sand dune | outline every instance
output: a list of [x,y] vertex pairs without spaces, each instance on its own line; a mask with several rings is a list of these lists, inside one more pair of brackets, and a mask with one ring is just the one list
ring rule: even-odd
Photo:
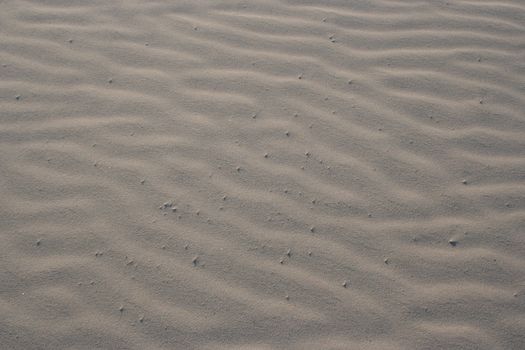
[[114,1],[9,0],[0,2],[0,349],[525,349],[525,3],[521,1],[341,1],[277,0],[239,1]]

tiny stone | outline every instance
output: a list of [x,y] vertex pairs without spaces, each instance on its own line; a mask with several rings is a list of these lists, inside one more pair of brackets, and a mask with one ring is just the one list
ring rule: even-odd
[[21,96],[20,95],[16,95],[15,98],[16,100],[20,100]]
[[348,83],[350,86],[353,82],[353,80],[349,80]]
[[389,259],[387,257],[385,260],[384,258],[384,263],[387,264],[389,263]]
[[139,182],[142,184],[146,183],[145,182],[145,179],[143,179]]
[[286,295],[285,298],[287,300],[289,300],[289,295]]
[[285,134],[287,136],[291,135],[290,134],[289,131],[286,131]]
[[344,281],[342,284],[343,287],[346,288],[347,288],[347,281]]
[[313,226],[311,227],[310,228],[310,232],[312,232],[312,234],[315,230],[315,227]]
[[192,260],[193,265],[196,266],[197,266],[198,260],[198,256],[195,256]]
[[312,252],[310,251],[308,251],[308,255],[311,256],[312,254]]
[[269,154],[267,153],[265,153],[264,156],[266,158],[268,158]]
[[142,316],[139,318],[139,322],[143,323],[144,319],[144,316]]
[[238,172],[242,169],[240,167],[236,167],[236,169]]
[[113,83],[113,79],[109,79],[108,82],[109,84]]
[[185,250],[188,250],[189,246],[187,243],[184,247]]
[[120,306],[119,309],[120,312],[123,312],[124,311],[124,307],[122,306]]
[[291,257],[291,249],[288,249],[286,255],[289,257]]
[[172,212],[176,212],[177,211],[177,207],[173,207],[172,210]]
[[39,238],[36,242],[36,245],[39,246],[40,246],[41,242],[41,241]]
[[453,246],[456,246],[458,242],[456,240],[452,239],[450,241],[449,239],[449,244]]
[[284,259],[282,257],[280,260],[280,264],[283,264],[284,263]]
[[308,152],[305,152],[305,156],[309,157],[310,156],[310,152],[306,151]]
[[467,180],[463,179],[465,180],[462,180],[462,183],[465,185],[467,185]]
[[73,39],[69,39],[68,41],[69,43],[73,43]]

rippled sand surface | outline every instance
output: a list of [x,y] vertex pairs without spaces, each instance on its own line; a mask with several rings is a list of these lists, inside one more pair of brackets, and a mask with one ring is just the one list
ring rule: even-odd
[[0,349],[258,349],[418,349],[525,349],[525,2],[516,0],[488,1],[331,1],[285,0],[134,1],[0,0]]

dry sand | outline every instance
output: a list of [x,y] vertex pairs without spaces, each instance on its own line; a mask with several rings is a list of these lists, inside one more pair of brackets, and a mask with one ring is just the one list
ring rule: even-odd
[[315,1],[303,0],[217,1],[141,1],[3,0],[0,9],[0,349],[525,349],[525,2],[517,0],[491,1]]

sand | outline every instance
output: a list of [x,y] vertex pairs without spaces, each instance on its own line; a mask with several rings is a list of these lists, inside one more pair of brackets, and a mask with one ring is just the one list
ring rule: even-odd
[[342,1],[280,0],[137,1],[3,0],[0,9],[0,349],[491,349],[525,349],[525,2],[517,0],[487,1]]

